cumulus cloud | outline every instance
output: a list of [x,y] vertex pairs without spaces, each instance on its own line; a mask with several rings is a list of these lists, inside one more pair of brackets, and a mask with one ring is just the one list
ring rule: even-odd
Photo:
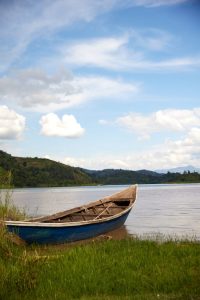
[[70,157],[62,159],[63,163],[65,163],[73,166],[77,166],[90,169],[94,169],[119,168],[132,170],[147,169],[152,170],[168,168],[173,168],[178,166],[193,165],[200,168],[200,128],[194,127],[181,139],[175,141],[171,140],[166,141],[162,144],[158,144],[151,147],[146,150],[140,151],[136,151],[132,150],[131,153],[125,155],[105,154],[101,156],[95,157],[95,155],[90,157],[80,158],[82,157]]
[[73,115],[66,115],[68,114],[63,115],[61,119],[55,114],[54,113],[50,113],[41,117],[40,124],[42,128],[41,131],[42,134],[48,136],[54,136],[70,138],[78,138],[83,135],[85,131],[77,121]]
[[19,139],[21,136],[25,128],[25,117],[17,113],[13,110],[10,109],[6,106],[0,106],[0,139]]
[[77,92],[76,88],[71,83],[71,76],[66,72],[61,72],[52,76],[49,76],[42,71],[38,69],[29,69],[17,71],[9,76],[5,76],[0,79],[0,93],[1,101],[12,101],[20,106],[27,108],[34,108],[39,110],[44,106],[49,106],[58,105],[62,106],[69,103],[69,96],[72,94]]
[[158,145],[151,149],[152,151],[145,152],[141,155],[144,159],[146,163],[149,168],[154,169],[164,168],[188,165],[200,166],[199,162],[200,154],[200,127],[193,127],[187,132],[183,138],[175,141],[171,140],[167,140],[163,145]]
[[[64,163],[74,166],[80,166],[84,168],[93,169],[118,168],[134,170],[145,169],[153,170],[167,168],[171,168],[179,166],[192,165],[200,167],[200,108],[196,108],[191,110],[171,109],[161,110],[148,115],[137,114],[133,114],[123,117],[112,123],[104,120],[100,120],[100,124],[104,125],[117,124],[124,126],[134,132],[141,137],[145,138],[156,132],[165,131],[168,137],[162,144],[156,144],[143,150],[137,151],[133,149],[129,153],[118,155],[105,153],[102,155],[86,157],[72,157],[62,158]],[[174,131],[181,134],[181,136],[175,140],[170,138],[170,133]]]
[[75,106],[87,101],[105,98],[109,99],[129,96],[136,94],[139,89],[139,85],[134,83],[128,83],[121,80],[107,77],[99,76],[72,77],[72,75],[65,71],[61,71],[54,75],[48,75],[40,69],[28,69],[26,70],[16,71],[16,72],[4,77],[0,78],[0,101],[3,103],[12,102],[23,108],[36,111],[52,111]]
[[[167,168],[171,168],[179,166],[192,165],[200,167],[200,108],[195,108],[190,110],[183,110],[173,109],[161,110],[148,115],[145,115],[133,113],[123,117],[119,118],[114,122],[107,122],[102,119],[100,123],[104,125],[117,124],[126,128],[133,132],[141,138],[149,138],[153,133],[158,132],[166,133],[162,136],[166,140],[161,144],[157,144],[139,152],[134,150],[128,155],[114,156],[105,158],[106,156],[97,159],[93,159],[93,167],[94,169],[101,165],[102,168],[106,168],[106,166],[114,167],[113,161],[120,161],[129,169],[144,169],[142,168],[153,170]],[[179,138],[174,139],[170,138],[172,132],[179,133]]]
[[200,108],[196,108],[191,110],[182,109],[172,109],[160,110],[155,112],[148,115],[145,115],[137,113],[131,113],[125,116],[120,117],[116,120],[116,124],[126,128],[136,134],[141,138],[150,138],[151,134],[157,132],[165,131],[166,132],[172,131],[181,132],[186,132],[193,127],[200,126]]

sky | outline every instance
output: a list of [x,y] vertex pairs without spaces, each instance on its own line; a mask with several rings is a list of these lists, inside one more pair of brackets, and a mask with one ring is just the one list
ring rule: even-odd
[[71,165],[91,169],[119,168],[135,170],[144,169],[153,170],[191,165],[200,168],[200,38],[199,34],[200,16],[200,2],[196,0],[47,0],[40,1],[28,0],[0,0],[0,149],[15,156],[47,158]]

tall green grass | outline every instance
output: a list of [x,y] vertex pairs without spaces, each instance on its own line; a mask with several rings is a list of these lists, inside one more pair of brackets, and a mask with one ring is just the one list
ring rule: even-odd
[[174,242],[170,241],[162,243],[158,243],[153,241],[144,241],[137,239],[125,239],[127,240],[115,241],[113,240],[86,244],[60,250],[55,248],[30,248],[29,252],[22,250],[17,259],[11,256],[7,261],[3,260],[3,268],[1,273],[4,279],[1,284],[0,295],[0,299],[93,299],[189,299],[200,299],[200,245],[196,242],[183,241],[181,242]]
[[24,219],[26,215],[25,212],[21,212],[12,202],[12,188],[11,181],[12,179],[11,172],[2,172],[0,169],[0,288],[5,280],[9,277],[9,268],[6,267],[8,262],[20,252],[21,252],[21,247],[19,250],[14,244],[21,242],[15,235],[8,232],[4,223],[5,220],[19,220]]
[[11,181],[12,183],[12,176],[10,171],[6,172],[0,172],[0,220],[21,220],[25,219],[26,215],[25,211],[22,211],[15,206],[12,201],[12,195],[13,191]]

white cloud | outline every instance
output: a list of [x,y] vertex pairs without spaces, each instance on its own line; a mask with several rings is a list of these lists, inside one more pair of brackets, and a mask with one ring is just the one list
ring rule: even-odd
[[27,70],[17,71],[9,76],[5,76],[0,79],[0,100],[2,103],[13,102],[14,104],[26,109],[37,111],[48,112],[65,108],[76,106],[87,101],[99,99],[112,99],[134,95],[138,92],[139,88],[138,84],[124,82],[119,79],[113,79],[108,77],[98,76],[72,77],[72,75],[65,71],[61,71],[54,75],[49,76],[39,69],[29,69]]
[[42,110],[42,108],[52,108],[55,106],[62,108],[70,104],[69,96],[75,93],[79,92],[79,88],[72,85],[72,78],[70,74],[66,72],[59,72],[53,76],[49,76],[42,71],[38,69],[29,69],[25,70],[17,71],[9,76],[5,76],[0,79],[0,97],[2,102],[11,101],[20,106],[26,108],[37,110]]
[[144,115],[137,113],[131,113],[125,116],[121,117],[116,120],[116,124],[126,128],[133,132],[141,138],[149,138],[152,133],[164,131],[167,132],[171,131],[182,132],[187,131],[195,126],[200,126],[200,108],[196,108],[191,110],[177,109],[169,109],[157,111],[148,115]]
[[169,140],[165,142],[165,143],[161,145],[157,145],[148,150],[138,153],[129,160],[134,166],[134,164],[139,168],[159,169],[175,167],[179,166],[192,165],[199,167],[200,165],[199,161],[200,155],[200,128],[196,127],[192,127],[189,131],[185,133],[185,137],[181,139],[175,141]]
[[108,125],[113,123],[106,120],[102,119],[97,122],[101,125]]
[[116,70],[129,70],[133,72],[138,70],[143,71],[153,70],[158,71],[181,70],[179,69],[198,68],[200,65],[200,56],[186,57],[176,57],[169,59],[157,60],[157,52],[155,58],[156,59],[148,59],[147,54],[150,51],[161,51],[166,52],[166,49],[170,48],[174,39],[171,35],[163,31],[154,29],[150,29],[146,30],[140,31],[133,30],[121,36],[117,37],[95,38],[96,39],[83,40],[77,41],[62,48],[61,52],[64,57],[64,62],[71,66],[79,67],[81,66],[102,68]]
[[77,77],[75,80],[76,84],[81,87],[82,94],[78,95],[73,95],[74,99],[78,99],[78,98],[82,101],[86,101],[94,99],[121,99],[122,95],[124,99],[125,99],[138,93],[140,85],[135,83],[133,83],[125,82],[120,79],[114,79],[106,77],[100,76],[87,76],[83,77]]
[[167,6],[175,5],[179,4],[190,1],[188,0],[135,0],[133,1],[135,5],[148,7],[152,7]]
[[0,58],[1,56],[0,70],[5,70],[21,57],[31,43],[45,37],[46,38],[58,31],[71,25],[76,22],[91,22],[97,15],[116,9],[138,6],[151,7],[156,7],[164,5],[173,5],[188,1],[190,0],[132,0],[103,0],[99,1],[87,0],[58,0],[54,1],[50,0],[36,1],[28,1],[23,0],[19,1],[0,1]]
[[104,38],[100,38],[83,41],[76,42],[75,44],[69,45],[64,49],[62,49],[64,56],[65,56],[64,61],[70,65],[83,66],[93,66],[106,68],[111,69],[119,69],[124,68],[127,62],[122,59],[123,55],[126,60],[126,53],[123,53],[125,50],[124,46],[128,43],[128,39],[125,35],[124,37],[114,38],[116,37]]
[[152,152],[148,151],[148,153],[144,153],[143,157],[146,161],[147,166],[148,165],[153,169],[165,168],[172,167],[189,165],[193,165],[198,167],[200,166],[199,162],[200,154],[200,128],[196,127],[193,127],[186,133],[184,138],[175,141],[169,140],[164,143],[164,145],[158,145],[154,148]]
[[63,115],[61,119],[55,114],[54,113],[50,113],[41,117],[40,124],[42,127],[41,132],[43,135],[50,136],[54,136],[70,138],[77,138],[83,135],[85,131],[77,121],[73,115],[66,115],[68,114]]
[[6,2],[2,1],[0,4],[0,39],[1,45],[0,50],[1,62],[0,69],[5,69],[20,57],[24,53],[31,42],[45,36],[47,37],[60,29],[67,27],[74,23],[79,21],[88,22],[92,21],[95,17],[97,15],[110,10],[119,1],[105,0],[100,1],[86,0],[78,1],[80,0],[58,0],[54,1],[50,0],[36,1],[27,1],[23,1]]
[[129,169],[129,165],[124,161],[120,159],[116,158],[107,157],[94,157],[86,158],[68,157],[64,157],[62,160],[63,163],[74,167],[80,167],[88,169],[94,169],[99,170],[108,168],[125,169]]
[[169,140],[162,144],[158,144],[151,147],[146,150],[140,151],[131,151],[131,153],[124,155],[113,155],[105,154],[101,156],[94,156],[82,158],[74,157],[67,158],[62,160],[64,164],[65,163],[73,166],[86,168],[89,169],[96,169],[98,170],[110,168],[136,170],[145,169],[152,170],[168,168],[171,168],[179,166],[193,165],[196,167],[200,167],[200,128],[196,128],[194,127],[186,134],[184,138],[176,141]]
[[0,106],[0,139],[19,139],[21,136],[25,128],[25,117],[21,115],[16,113],[15,111],[10,109],[6,106]]
[[86,160],[85,159],[77,158],[79,159],[72,157],[64,157],[64,159],[62,159],[62,163],[75,167],[83,167],[84,169],[85,163],[87,164]]

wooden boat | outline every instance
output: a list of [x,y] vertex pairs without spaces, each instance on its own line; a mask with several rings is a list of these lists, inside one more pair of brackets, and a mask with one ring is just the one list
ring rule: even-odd
[[100,235],[118,228],[123,225],[134,204],[136,198],[137,186],[134,185],[122,191],[83,206],[71,209],[48,216],[22,221],[4,221],[9,231],[16,234],[28,243],[51,244],[69,242],[86,239]]

